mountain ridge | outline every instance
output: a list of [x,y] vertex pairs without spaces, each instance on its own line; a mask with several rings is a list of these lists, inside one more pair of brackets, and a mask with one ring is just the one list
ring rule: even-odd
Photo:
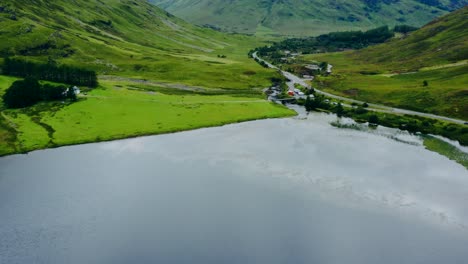
[[435,18],[448,12],[462,7],[468,4],[466,0],[457,1],[453,0],[357,0],[350,1],[338,0],[331,1],[313,0],[258,0],[254,1],[244,0],[231,1],[213,0],[151,0],[149,1],[188,21],[196,24],[208,26],[231,32],[236,32],[263,35],[316,35],[333,31],[339,31],[361,29],[368,29],[383,25],[393,26],[399,24],[408,24],[414,26],[421,26]]

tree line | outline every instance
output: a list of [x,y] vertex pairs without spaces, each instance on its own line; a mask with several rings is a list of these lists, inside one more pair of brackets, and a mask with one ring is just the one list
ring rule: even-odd
[[382,43],[394,37],[394,33],[397,32],[406,34],[417,29],[413,27],[405,25],[400,25],[391,29],[387,26],[384,26],[366,31],[355,31],[333,32],[316,37],[300,38],[292,38],[266,46],[258,48],[256,50],[260,56],[269,56],[273,58],[278,58],[284,56],[281,51],[287,50],[306,54],[310,53],[333,52],[348,49],[359,49],[367,47],[371,45]]
[[71,66],[63,65],[58,66],[53,63],[41,64],[8,57],[4,59],[4,64],[2,68],[3,74],[12,76],[38,79],[75,85],[92,87],[96,87],[98,84],[96,72]]
[[41,85],[38,80],[34,78],[28,77],[27,79],[15,81],[6,91],[2,98],[4,103],[7,108],[21,108],[31,106],[41,101],[49,101],[69,99],[72,101],[76,101],[77,97],[73,88],[71,87],[67,88],[65,85],[56,86],[49,84]]

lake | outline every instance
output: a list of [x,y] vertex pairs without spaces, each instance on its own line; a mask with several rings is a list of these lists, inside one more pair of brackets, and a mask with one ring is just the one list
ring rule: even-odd
[[419,138],[396,130],[382,128],[369,132],[335,128],[328,124],[336,117],[315,113],[294,118],[256,121],[179,133],[37,151],[24,155],[17,155],[0,158],[0,263],[263,263],[412,263],[468,263],[468,171],[462,166],[436,153],[425,150]]

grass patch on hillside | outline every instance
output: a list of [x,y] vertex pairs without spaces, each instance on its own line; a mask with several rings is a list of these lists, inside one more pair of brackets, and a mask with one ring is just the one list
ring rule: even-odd
[[23,152],[50,147],[125,138],[130,137],[167,133],[258,119],[283,117],[295,115],[294,111],[259,98],[253,97],[219,95],[175,94],[164,94],[159,92],[140,90],[133,90],[127,85],[114,86],[116,83],[101,81],[101,86],[80,97],[78,102],[72,104],[59,102],[41,103],[29,108],[14,110],[3,110],[1,113],[3,117],[0,121],[0,155]]
[[[313,85],[326,91],[355,99],[423,112],[428,112],[436,114],[455,117],[468,120],[468,79],[468,65],[464,64],[447,67],[441,67],[433,69],[426,69],[413,73],[399,74],[391,70],[393,66],[366,63],[355,59],[347,52],[338,53],[320,54],[303,56],[302,61],[326,61],[333,65],[333,75],[326,77],[319,77],[314,80]],[[427,86],[423,85],[424,81],[428,82]]]

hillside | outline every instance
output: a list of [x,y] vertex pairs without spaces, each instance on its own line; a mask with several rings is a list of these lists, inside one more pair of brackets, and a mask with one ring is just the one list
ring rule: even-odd
[[436,19],[420,29],[403,38],[394,40],[384,44],[372,47],[357,52],[353,55],[360,60],[384,64],[396,71],[414,71],[424,67],[428,67],[459,62],[468,59],[468,6],[450,14]]
[[[263,68],[247,56],[247,51],[261,44],[253,37],[227,34],[191,25],[169,14],[144,0],[53,0],[0,0],[0,85],[0,156],[51,147],[181,131],[263,118],[270,118],[294,115],[294,112],[282,106],[273,104],[263,98],[262,90],[272,84],[272,78],[281,77],[275,71]],[[30,71],[42,68],[55,69],[54,78],[67,69],[91,72],[97,71],[99,86],[92,89],[80,84],[81,93],[77,95],[77,101],[64,99],[45,100],[42,96],[24,108],[14,109],[12,105],[2,101],[4,93],[19,79],[25,68],[15,67],[16,77],[1,75],[9,72],[2,57],[9,57],[9,61],[25,61],[30,65],[41,63],[42,67],[29,67]],[[49,71],[46,75],[49,81],[41,80],[41,85],[58,90],[60,83],[50,83],[53,74]],[[63,92],[57,98],[63,98]]]
[[[269,78],[274,75],[269,71],[264,70],[246,57],[247,50],[258,44],[255,39],[244,36],[229,35],[191,25],[169,14],[144,0],[67,1],[63,0],[50,1],[16,0],[0,0],[0,57],[7,56],[26,57],[30,60],[45,62],[52,60],[65,64],[71,64],[95,70],[101,75],[116,75],[201,86],[223,88],[240,88],[263,87],[269,84]],[[254,72],[259,74],[244,74]],[[218,55],[228,56],[222,58]]]
[[421,26],[435,18],[450,11],[468,5],[468,0],[350,0],[337,0],[333,1],[315,0],[240,0],[236,1],[214,0],[149,0],[154,3],[174,14],[196,24],[210,26],[231,32],[254,33],[261,35],[316,35],[333,31],[339,31],[355,29],[368,29],[383,25],[407,24],[414,26]]
[[315,85],[331,92],[365,101],[380,103],[403,108],[455,117],[468,121],[468,6],[433,21],[408,36],[361,50],[344,52],[307,55],[302,56],[297,63],[302,63],[306,64],[312,61],[326,61],[333,65],[334,73],[330,76],[316,78]]

